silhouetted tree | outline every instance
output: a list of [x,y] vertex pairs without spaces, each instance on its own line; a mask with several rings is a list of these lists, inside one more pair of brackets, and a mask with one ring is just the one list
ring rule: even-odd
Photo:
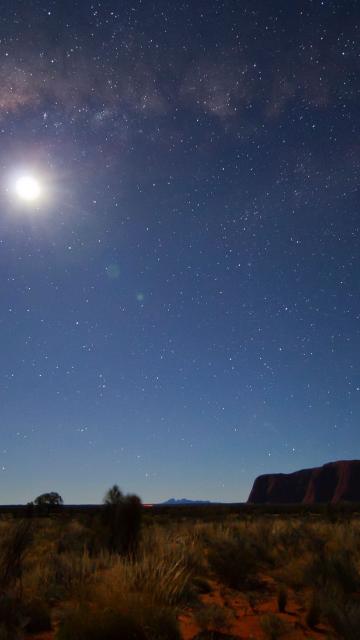
[[26,509],[25,514],[27,518],[32,518],[34,515],[34,508],[35,510],[34,502],[28,502],[26,506]]
[[35,499],[34,503],[38,506],[44,505],[57,506],[63,505],[63,500],[61,496],[57,493],[55,492],[48,492],[50,493],[46,493],[42,494]]
[[124,496],[120,489],[119,489],[118,485],[113,485],[107,492],[104,498],[104,504],[108,506],[113,506],[123,504],[124,500]]
[[142,515],[142,504],[140,498],[135,495],[130,495],[124,496],[118,486],[115,485],[109,489],[104,498],[104,509],[103,516],[107,546],[111,552],[127,554],[131,554],[135,553],[138,545],[140,535]]
[[63,500],[61,496],[56,492],[50,492],[48,493],[44,493],[37,497],[34,501],[35,506],[42,512],[49,513],[55,509],[57,509],[63,505]]

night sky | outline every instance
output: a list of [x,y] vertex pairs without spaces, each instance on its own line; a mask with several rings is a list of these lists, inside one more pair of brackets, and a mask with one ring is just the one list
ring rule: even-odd
[[[360,5],[357,1],[217,0],[172,1],[2,0],[0,4],[0,338],[0,503],[25,503],[44,491],[58,491],[67,503],[100,501],[112,483],[151,502],[174,497],[228,501],[246,500],[256,474],[291,470],[360,456],[360,224],[358,190],[360,171]],[[18,180],[24,176],[35,181],[40,194],[21,193]]]

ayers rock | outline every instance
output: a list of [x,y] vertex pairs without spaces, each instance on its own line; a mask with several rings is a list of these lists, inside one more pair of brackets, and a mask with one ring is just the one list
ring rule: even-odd
[[271,503],[275,504],[288,503],[302,503],[306,504],[323,503],[337,503],[343,501],[360,502],[360,460],[334,461],[319,467],[306,469],[287,474],[282,473],[261,475],[256,478],[248,500],[249,503]]

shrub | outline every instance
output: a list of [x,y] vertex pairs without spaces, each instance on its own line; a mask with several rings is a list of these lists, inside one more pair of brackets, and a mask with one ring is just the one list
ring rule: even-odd
[[57,553],[75,553],[81,554],[85,548],[88,549],[91,545],[93,536],[93,532],[75,520],[69,522],[65,528],[60,533],[57,542]]
[[175,605],[187,601],[191,595],[191,573],[187,566],[182,553],[164,551],[162,555],[157,549],[153,554],[148,552],[140,555],[132,563],[121,557],[105,575],[97,587],[96,592],[97,599],[101,598],[104,603],[108,602],[110,597],[115,604],[122,597],[129,592],[143,594],[156,605]]
[[150,607],[145,603],[137,601],[135,609],[130,605],[126,612],[118,610],[109,610],[95,611],[88,608],[78,609],[67,614],[61,622],[56,635],[56,640],[118,640],[122,638],[126,640],[180,640],[176,618],[170,610],[166,609]]
[[[253,555],[257,558],[259,562],[269,565],[273,565],[274,559],[273,553],[275,540],[272,526],[270,522],[263,519],[261,519],[250,526],[247,533],[248,541],[251,545],[253,551]],[[245,536],[245,530],[241,535]]]
[[16,640],[22,638],[22,633],[25,621],[21,611],[20,604],[18,599],[9,595],[0,595],[0,640]]
[[56,635],[56,640],[118,640],[122,637],[134,640],[146,640],[146,635],[137,622],[130,616],[125,614],[109,611],[95,612],[88,609],[79,609],[68,614],[61,622]]
[[286,628],[282,620],[274,614],[266,614],[261,620],[261,626],[266,640],[277,640],[283,636],[286,632]]
[[346,600],[342,601],[338,599],[331,598],[327,603],[325,611],[328,622],[342,640],[358,640],[360,636],[360,606],[358,602]]
[[278,607],[279,612],[284,612],[286,608],[288,597],[287,589],[283,586],[281,586],[278,591],[277,597],[277,601]]
[[61,600],[65,598],[75,599],[78,601],[83,601],[88,597],[89,592],[96,577],[96,573],[99,565],[99,560],[95,558],[91,558],[86,550],[80,555],[74,553],[52,554],[48,561],[48,568],[46,590],[45,597],[49,600]]
[[282,555],[291,549],[292,555],[298,554],[300,550],[303,543],[303,532],[298,525],[296,526],[292,523],[281,523],[281,526],[278,532],[276,541],[277,545],[280,549]]
[[104,500],[103,522],[104,532],[104,537],[106,545],[110,552],[125,554],[134,554],[137,550],[139,543],[143,508],[140,499],[135,495],[124,496],[118,487],[115,484],[107,493]]
[[248,541],[237,538],[221,541],[214,541],[209,548],[208,559],[211,568],[222,582],[231,588],[236,589],[245,589],[258,584],[256,577],[260,567],[253,548],[249,545]]
[[1,621],[0,624],[0,640],[22,640],[22,635],[21,631],[9,630]]
[[221,606],[214,603],[206,606],[203,606],[196,611],[195,615],[196,621],[202,630],[214,630],[229,627],[229,610]]
[[345,549],[339,549],[329,553],[322,553],[314,557],[305,573],[305,578],[307,582],[318,587],[328,589],[339,589],[346,593],[351,593],[355,591],[359,588],[360,584],[359,574],[349,551]]
[[318,625],[320,621],[321,609],[319,600],[314,593],[310,600],[305,619],[306,623],[309,628],[314,629]]
[[51,622],[50,610],[48,606],[42,600],[36,599],[26,604],[24,608],[24,615],[27,620],[25,628],[28,633],[39,633],[51,630],[52,627]]
[[0,588],[6,589],[15,585],[17,581],[22,579],[24,559],[32,541],[32,526],[30,520],[24,520],[10,527],[8,532],[2,542],[0,549]]
[[164,607],[147,602],[143,599],[136,599],[133,604],[133,608],[129,607],[135,619],[139,620],[142,627],[145,630],[146,640],[181,640],[178,624],[174,610],[168,607]]

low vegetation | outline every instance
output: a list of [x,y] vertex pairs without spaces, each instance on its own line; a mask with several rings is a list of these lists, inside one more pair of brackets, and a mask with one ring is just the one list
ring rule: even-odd
[[286,628],[284,622],[278,617],[274,614],[271,613],[264,616],[261,620],[261,626],[263,630],[266,640],[277,640],[284,636],[286,632]]
[[136,496],[124,496],[116,486],[106,494],[104,507],[96,512],[69,514],[64,507],[28,514],[27,518],[18,519],[9,514],[0,518],[0,640],[20,640],[42,632],[51,632],[53,640],[177,640],[184,638],[246,638],[246,625],[251,623],[252,638],[267,640],[290,637],[293,630],[297,629],[297,638],[324,637],[334,640],[360,640],[360,520],[355,512],[345,522],[340,518],[304,514],[279,516],[225,513],[220,521],[210,521],[208,508],[204,518],[184,519],[176,508],[165,517],[144,509]]

